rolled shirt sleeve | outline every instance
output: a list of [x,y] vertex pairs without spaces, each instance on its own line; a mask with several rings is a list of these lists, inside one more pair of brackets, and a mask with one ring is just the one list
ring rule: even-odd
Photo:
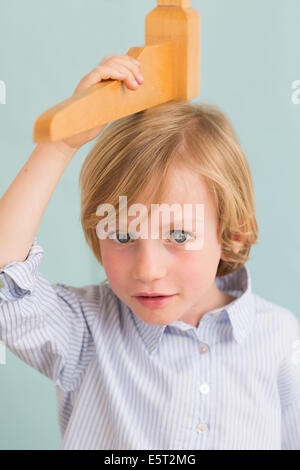
[[278,377],[278,382],[282,411],[282,443],[281,450],[300,450],[300,325],[295,316],[291,325],[290,332],[290,337],[285,356],[280,365]]
[[80,383],[87,367],[95,353],[94,344],[91,333],[91,315],[87,319],[80,299],[79,288],[69,286],[59,283],[51,285],[39,271],[39,266],[45,252],[35,237],[34,241],[27,257],[23,262],[13,262],[0,269],[0,339],[8,349],[29,365],[48,377],[64,391],[74,390]]

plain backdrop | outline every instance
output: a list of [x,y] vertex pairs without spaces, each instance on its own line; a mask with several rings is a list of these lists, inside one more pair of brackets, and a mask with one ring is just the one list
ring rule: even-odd
[[[191,0],[191,6],[199,11],[201,18],[201,68],[200,95],[191,101],[209,103],[219,106],[231,120],[250,165],[254,186],[260,243],[252,248],[248,264],[252,277],[252,288],[255,293],[294,312],[299,320],[299,272],[300,222],[299,217],[300,123],[300,106],[292,103],[292,83],[300,78],[300,0]],[[35,147],[33,140],[33,124],[42,112],[72,95],[79,80],[109,54],[126,54],[131,46],[144,46],[145,17],[156,5],[156,0],[0,0],[0,79],[6,83],[6,104],[0,104],[0,197],[2,196]],[[78,184],[79,170],[94,141],[83,146],[74,158],[63,175],[46,210],[37,234],[39,243],[46,251],[39,270],[52,283],[59,282],[76,286],[98,283],[105,279],[105,273],[86,244],[80,222],[80,196]],[[58,425],[55,387],[49,379],[23,362],[6,349],[6,364],[0,365],[0,449],[58,449],[62,440]]]

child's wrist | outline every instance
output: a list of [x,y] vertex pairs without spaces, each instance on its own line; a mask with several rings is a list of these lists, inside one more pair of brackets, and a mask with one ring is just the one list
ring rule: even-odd
[[53,142],[54,147],[64,156],[71,159],[76,154],[79,149],[79,148],[72,147],[63,141],[56,141],[58,142]]

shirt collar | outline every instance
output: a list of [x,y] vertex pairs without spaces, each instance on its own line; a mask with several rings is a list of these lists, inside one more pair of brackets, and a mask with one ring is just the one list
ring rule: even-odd
[[[254,300],[252,292],[250,271],[248,266],[245,264],[237,270],[229,274],[216,278],[215,282],[218,288],[237,298],[225,307],[209,311],[204,315],[211,315],[215,316],[218,311],[220,316],[224,316],[231,324],[233,336],[236,342],[240,344],[250,332],[254,321]],[[135,315],[133,311],[127,306],[126,306],[134,321],[139,333],[143,340],[150,354],[158,347],[162,338],[164,332],[168,325],[152,325],[145,322]],[[175,321],[170,324],[184,330],[192,328],[199,331],[201,327],[201,319],[197,328],[180,321]]]
[[231,295],[238,298],[229,304],[225,308],[221,309],[221,313],[228,317],[231,323],[234,338],[240,345],[250,332],[254,324],[255,310],[254,299],[252,289],[250,270],[248,266],[245,263],[242,267],[232,273],[216,278],[216,284],[219,289],[225,291]]

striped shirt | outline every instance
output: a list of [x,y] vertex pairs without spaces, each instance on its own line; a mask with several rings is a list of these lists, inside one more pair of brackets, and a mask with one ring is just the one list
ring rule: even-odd
[[201,319],[197,327],[178,320],[166,325],[151,325],[138,318],[131,309],[114,294],[107,280],[97,285],[74,287],[59,283],[50,284],[38,270],[44,251],[35,239],[25,262],[11,262],[0,270],[0,340],[19,358],[52,380],[56,388],[59,423],[62,438],[61,449],[149,450],[154,449],[191,450],[300,450],[300,329],[298,320],[292,312],[252,293],[249,267],[245,265],[235,272],[215,279],[218,288],[237,298],[222,308],[209,311]]

